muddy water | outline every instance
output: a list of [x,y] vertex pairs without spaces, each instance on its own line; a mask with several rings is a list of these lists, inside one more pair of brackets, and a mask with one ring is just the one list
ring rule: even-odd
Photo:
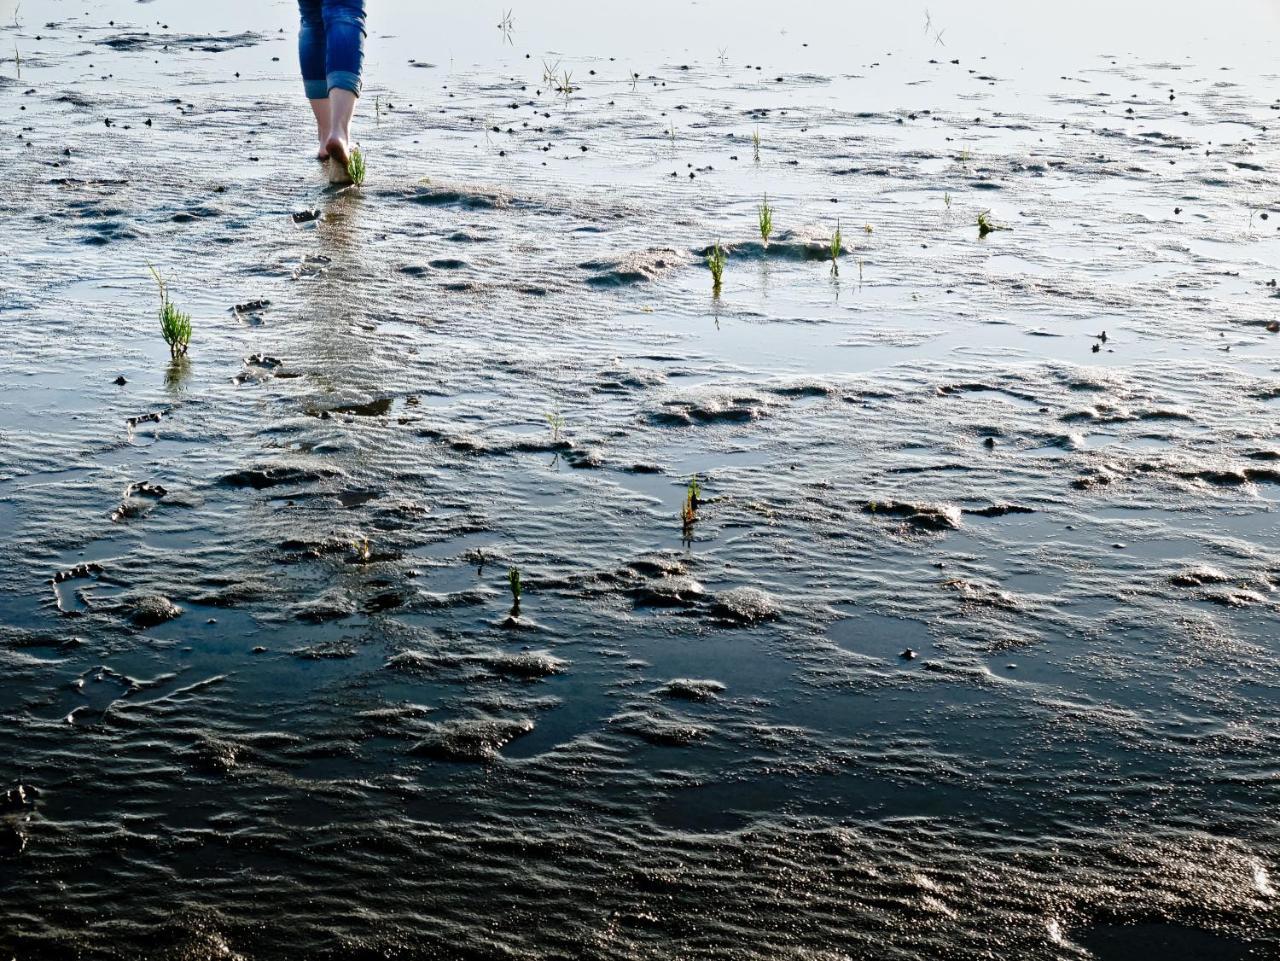
[[[27,1],[2,13],[0,363],[0,791],[0,946],[8,957],[343,958],[1263,958],[1276,956],[1277,590],[1280,585],[1280,336],[1273,332],[1278,235],[1274,14],[1264,3],[1231,3],[1203,23],[1190,3],[1140,10],[1086,2],[1052,13],[996,2],[877,12],[802,4],[558,4],[511,12],[388,3],[375,18],[360,136],[372,173],[363,191],[332,192],[317,171],[292,66],[292,5]],[[197,328],[188,362],[169,364],[146,264],[160,267]],[[723,292],[714,298],[701,251],[719,239],[730,251]],[[758,241],[755,207],[767,192],[778,228],[767,251]],[[839,222],[846,247],[835,275],[820,252]],[[695,473],[703,498],[687,531],[680,510]],[[514,565],[525,585],[517,614],[507,584]],[[985,210],[1000,229],[980,239],[976,219]]]

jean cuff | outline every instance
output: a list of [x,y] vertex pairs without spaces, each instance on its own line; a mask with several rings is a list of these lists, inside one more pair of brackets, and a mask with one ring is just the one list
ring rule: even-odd
[[320,100],[327,99],[328,95],[329,86],[325,79],[312,80],[308,79],[304,79],[304,88],[307,99],[314,100]]
[[347,71],[331,71],[328,75],[327,81],[329,89],[344,89],[358,96],[361,92],[361,79],[358,73]]

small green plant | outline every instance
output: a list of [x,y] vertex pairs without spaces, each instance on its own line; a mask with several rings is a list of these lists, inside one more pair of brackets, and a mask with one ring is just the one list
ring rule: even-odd
[[698,474],[694,474],[690,480],[687,489],[687,500],[691,503],[695,510],[701,504],[703,491]]
[[699,478],[696,474],[690,479],[686,492],[686,496],[682,508],[681,515],[684,539],[691,540],[692,532],[697,520],[697,511],[702,502],[702,490]]
[[20,80],[21,78],[21,56],[17,45],[15,43],[15,58],[16,78]]
[[830,242],[829,249],[831,260],[831,271],[834,276],[839,276],[838,259],[843,250],[843,242],[841,224],[838,220],[837,226]]
[[765,194],[763,200],[758,209],[758,216],[759,228],[763,243],[766,249],[768,248],[770,237],[773,231],[773,208],[768,201],[767,194]]
[[977,219],[977,225],[980,239],[985,237],[991,233],[997,231],[1011,229],[1006,226],[995,223],[991,218],[990,213],[990,209],[979,213]]
[[543,60],[543,76],[542,78],[544,85],[551,89],[556,87],[558,82],[557,78],[560,67],[560,60],[551,65],[545,60]]
[[563,433],[566,423],[565,419],[559,411],[555,411],[544,415],[552,435],[552,442],[558,444],[561,442]]
[[513,566],[509,569],[508,580],[513,600],[513,610],[518,611],[520,607],[522,594],[522,580],[521,573],[518,567]]
[[761,163],[761,141],[759,127],[757,126],[753,134],[752,142],[753,144],[753,160],[755,164]]
[[712,275],[713,281],[713,292],[717,297],[722,289],[723,276],[727,263],[727,255],[718,240],[712,248],[707,257],[707,265]]
[[557,92],[566,97],[566,98],[573,94],[576,90],[573,84],[572,73],[566,69],[561,77],[557,82]]
[[506,10],[498,26],[503,35],[504,41],[509,44],[513,44],[512,34],[514,29],[513,14],[513,10]]
[[944,204],[948,212],[949,212],[952,206],[952,197],[948,191],[944,195]]
[[167,285],[159,271],[153,266],[148,266],[158,286],[161,302],[159,314],[162,334],[170,350],[171,359],[177,359],[186,355],[192,335],[191,315],[180,312],[168,296]]
[[366,176],[366,164],[362,150],[357,147],[352,149],[347,166],[347,172],[353,185],[359,188],[363,186]]

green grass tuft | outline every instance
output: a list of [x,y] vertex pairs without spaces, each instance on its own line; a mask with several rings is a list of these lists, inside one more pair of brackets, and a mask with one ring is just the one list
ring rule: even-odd
[[352,149],[348,162],[347,171],[353,185],[358,188],[363,186],[366,176],[366,167],[364,155],[360,148],[356,147]]
[[774,208],[768,203],[767,194],[765,194],[762,202],[758,209],[758,220],[760,233],[765,247],[767,249],[773,229],[773,218]]
[[522,591],[522,580],[521,573],[518,567],[513,566],[509,569],[508,580],[513,600],[513,608],[518,609],[521,603]]
[[838,221],[836,229],[831,239],[829,247],[832,274],[838,276],[839,272],[838,263],[838,258],[841,254],[843,250],[843,246],[842,231],[840,221]]
[[697,511],[702,502],[702,490],[699,478],[696,474],[690,479],[681,513],[684,540],[691,540],[694,527],[697,521]]
[[149,265],[150,270],[158,285],[161,301],[159,316],[162,334],[170,350],[171,358],[175,360],[187,354],[193,331],[190,315],[180,311],[169,298],[166,283],[157,269]]
[[727,255],[718,240],[714,245],[707,257],[707,265],[713,277],[713,293],[718,296],[721,292],[724,272],[727,265]]
[[559,410],[546,414],[545,417],[552,435],[552,442],[558,444],[562,441],[563,433],[567,422]]
[[984,238],[991,233],[997,231],[1011,229],[1004,225],[998,224],[991,219],[990,210],[986,210],[978,214],[977,221],[977,225],[980,239]]

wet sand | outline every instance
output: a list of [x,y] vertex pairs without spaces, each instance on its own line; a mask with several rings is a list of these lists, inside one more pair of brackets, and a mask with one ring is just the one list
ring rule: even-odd
[[[999,2],[883,12],[672,2],[511,12],[390,5],[371,26],[369,83],[356,132],[371,170],[363,189],[331,190],[317,164],[294,66],[292,5],[28,1],[0,12],[0,251],[0,531],[0,953],[17,958],[317,958],[1264,959],[1280,953],[1275,914],[1280,466],[1275,16],[1263,3],[1230,3],[1208,24],[1185,3],[1154,13],[1089,4],[1050,14]],[[195,324],[189,358],[173,363],[157,329],[152,263]],[[728,253],[723,290],[715,297],[704,255],[718,241]],[[777,230],[766,248],[755,221],[767,193]],[[822,253],[838,223],[845,243],[835,273]],[[703,490],[691,524],[680,517],[693,476]]]

